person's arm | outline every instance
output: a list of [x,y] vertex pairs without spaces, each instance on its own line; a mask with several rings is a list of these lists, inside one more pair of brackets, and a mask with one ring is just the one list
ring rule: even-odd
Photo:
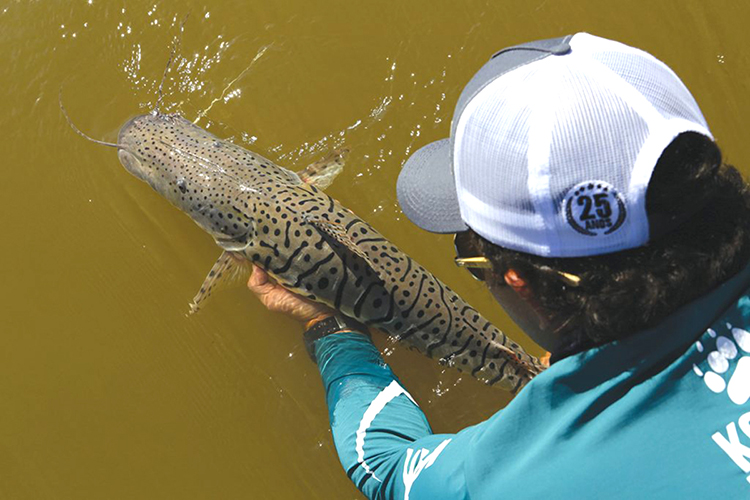
[[[313,347],[325,389],[333,438],[341,462],[349,478],[368,498],[429,499],[446,498],[459,499],[468,497],[464,479],[464,459],[470,442],[481,426],[472,427],[454,435],[434,435],[423,413],[381,357],[379,352],[366,335],[352,331],[331,334],[314,341]],[[308,325],[334,314],[332,310],[310,302],[289,292],[271,281],[265,272],[256,267],[248,284],[250,288],[270,310],[284,313]]]
[[456,435],[433,435],[424,414],[381,357],[379,352],[366,336],[356,332],[343,332],[323,337],[315,342],[315,352],[326,393],[332,432],[339,458],[348,476],[368,498],[444,498],[459,499],[468,497],[465,484],[463,469],[466,450],[478,427],[467,429]]

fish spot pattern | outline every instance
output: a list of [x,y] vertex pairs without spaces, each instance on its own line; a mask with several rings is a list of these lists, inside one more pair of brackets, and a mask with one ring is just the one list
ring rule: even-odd
[[178,115],[151,115],[138,116],[123,127],[118,141],[121,148],[134,155],[140,164],[138,172],[130,170],[190,217],[222,245],[266,270],[286,287],[311,299],[336,308],[368,325],[382,330],[429,356],[468,372],[486,382],[515,392],[544,368],[537,359],[527,354],[443,283],[389,241],[371,226],[317,187],[301,181],[298,175],[253,152],[218,138]]

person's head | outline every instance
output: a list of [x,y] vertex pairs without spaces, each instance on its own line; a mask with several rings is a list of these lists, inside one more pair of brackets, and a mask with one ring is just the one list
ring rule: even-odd
[[407,160],[398,182],[398,197],[405,214],[420,227],[437,233],[456,233],[457,250],[465,257],[484,256],[488,268],[476,270],[514,320],[543,347],[555,351],[574,345],[595,345],[621,338],[655,324],[687,302],[704,294],[740,270],[750,257],[750,193],[734,167],[722,166],[721,154],[693,97],[670,68],[643,51],[583,33],[572,36],[522,45],[498,52],[470,81],[458,100],[449,138],[423,147]]

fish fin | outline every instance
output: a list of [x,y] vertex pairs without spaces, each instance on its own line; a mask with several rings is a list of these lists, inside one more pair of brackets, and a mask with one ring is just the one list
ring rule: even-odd
[[340,174],[344,167],[345,159],[349,152],[349,148],[340,148],[333,151],[328,155],[322,159],[315,162],[298,172],[300,179],[304,182],[315,186],[320,189],[325,189],[331,185],[336,177]]
[[247,238],[241,240],[227,239],[223,239],[215,238],[216,244],[222,248],[226,252],[240,252],[249,246],[250,244],[247,240]]
[[251,269],[252,264],[238,254],[230,251],[224,251],[215,263],[206,277],[199,291],[190,304],[190,314],[196,313],[205,303],[214,291],[229,288],[248,279]]
[[381,279],[386,280],[387,278],[384,274],[382,266],[378,266],[373,262],[365,249],[358,245],[356,241],[351,238],[347,232],[346,228],[341,224],[336,223],[323,219],[318,219],[304,218],[305,221],[311,224],[324,235],[330,237],[364,260],[367,264]]

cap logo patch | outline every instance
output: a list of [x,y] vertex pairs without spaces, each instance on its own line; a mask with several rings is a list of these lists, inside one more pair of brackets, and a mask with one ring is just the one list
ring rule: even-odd
[[604,181],[585,181],[576,185],[569,190],[564,200],[564,211],[567,222],[576,232],[588,236],[599,236],[611,234],[621,227],[626,218],[626,206],[622,197],[612,185]]

